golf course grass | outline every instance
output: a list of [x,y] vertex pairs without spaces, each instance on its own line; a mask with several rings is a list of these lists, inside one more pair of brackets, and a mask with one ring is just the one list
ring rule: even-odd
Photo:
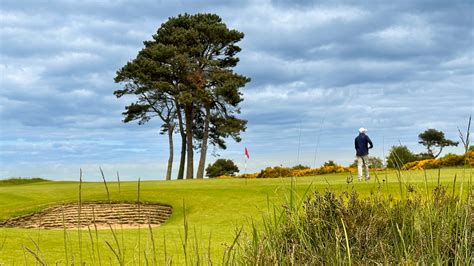
[[[112,182],[112,177],[106,177],[111,201],[137,201],[139,196],[141,202],[155,202],[170,205],[174,208],[171,217],[159,227],[149,228],[145,226],[139,229],[104,229],[100,230],[74,229],[62,230],[0,228],[0,265],[21,265],[38,261],[50,264],[78,263],[116,265],[119,257],[128,265],[144,264],[156,260],[160,265],[171,261],[175,264],[180,264],[185,256],[203,260],[212,259],[216,264],[220,264],[225,248],[231,245],[237,229],[243,226],[244,232],[251,223],[260,224],[263,214],[273,211],[273,206],[280,206],[288,199],[293,181],[295,190],[301,199],[309,191],[322,191],[329,190],[339,192],[356,190],[362,196],[372,193],[379,193],[396,198],[405,197],[411,192],[426,196],[439,182],[455,193],[468,193],[473,169],[457,168],[420,171],[383,171],[372,174],[370,182],[349,181],[348,174],[331,174],[307,177],[264,179],[217,179],[166,181],[140,181],[140,193],[138,193],[138,182]],[[65,203],[78,202],[80,191],[82,201],[108,201],[106,188],[103,182],[83,182],[79,191],[79,182],[39,182],[29,184],[0,186],[0,221],[13,217],[39,211],[45,208]]]

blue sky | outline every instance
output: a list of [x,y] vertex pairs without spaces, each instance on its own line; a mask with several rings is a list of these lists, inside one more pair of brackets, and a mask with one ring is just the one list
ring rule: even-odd
[[[371,154],[382,158],[392,145],[403,144],[418,153],[424,149],[417,141],[417,135],[429,127],[443,130],[448,138],[458,140],[457,126],[465,129],[469,115],[473,114],[474,84],[474,46],[473,1],[365,1],[363,5],[356,1],[264,1],[91,1],[18,1],[0,0],[0,179],[15,176],[37,176],[59,180],[78,180],[79,168],[83,169],[86,180],[98,180],[100,165],[111,179],[118,170],[123,179],[160,179],[164,177],[168,150],[166,137],[159,135],[160,121],[153,121],[143,126],[122,123],[121,111],[133,98],[116,99],[112,93],[121,86],[112,82],[116,71],[134,57],[167,18],[182,13],[210,12],[218,14],[229,27],[246,33],[241,45],[240,62],[236,71],[253,79],[243,90],[242,117],[248,120],[248,127],[240,144],[229,140],[228,150],[210,150],[206,161],[213,162],[217,157],[233,159],[243,171],[243,149],[248,146],[251,158],[248,162],[248,172],[255,172],[267,166],[304,164],[317,167],[329,159],[347,165],[354,160],[353,140],[359,127],[365,127],[375,146]],[[460,153],[462,149],[458,147],[445,150]],[[180,140],[176,135],[176,148]]]

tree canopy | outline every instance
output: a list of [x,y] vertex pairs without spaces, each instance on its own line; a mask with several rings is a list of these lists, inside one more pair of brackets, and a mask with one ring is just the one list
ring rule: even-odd
[[125,107],[124,122],[138,120],[139,124],[145,123],[154,117],[159,117],[163,122],[163,132],[168,132],[170,148],[169,172],[172,161],[173,134],[176,129],[181,134],[181,157],[178,178],[183,176],[185,156],[187,160],[186,178],[193,178],[193,156],[194,148],[200,148],[200,156],[197,177],[203,178],[208,143],[226,149],[225,139],[229,137],[240,142],[240,133],[246,129],[246,121],[236,117],[240,112],[240,104],[243,99],[240,90],[250,79],[233,71],[240,59],[235,55],[242,50],[237,44],[245,35],[241,32],[227,28],[219,16],[212,14],[186,14],[169,18],[157,31],[151,40],[144,42],[144,47],[135,58],[118,71],[115,81],[125,83],[124,88],[113,93],[118,97],[128,94],[135,95],[138,100]]
[[[444,133],[435,129],[428,129],[418,135],[419,139],[419,143],[423,145],[427,148],[427,152],[429,156],[433,158],[437,158],[441,153],[444,147],[451,146],[457,146],[459,142],[455,142],[451,140],[446,139]],[[436,154],[436,148],[439,149]]]

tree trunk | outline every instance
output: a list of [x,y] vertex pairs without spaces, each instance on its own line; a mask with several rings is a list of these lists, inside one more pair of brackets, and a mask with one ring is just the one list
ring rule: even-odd
[[181,136],[181,147],[180,162],[177,179],[182,179],[184,178],[184,174],[186,155],[186,135],[184,132]]
[[193,125],[193,108],[192,104],[190,104],[185,107],[186,133],[187,159],[186,179],[193,179]]
[[[186,134],[184,129],[182,117],[181,108],[177,108],[178,121],[179,129],[181,137],[181,147],[180,162],[179,166],[177,179],[183,179],[184,175],[185,162],[186,154]],[[178,106],[177,102],[175,106]]]
[[210,108],[206,108],[206,114],[204,124],[204,129],[202,142],[201,144],[200,159],[198,167],[197,174],[196,178],[203,178],[207,151],[208,143],[209,130],[210,116]]
[[431,155],[433,157],[434,157],[434,153],[433,150],[432,150],[430,145],[427,146],[428,154]]
[[168,124],[168,128],[169,146],[169,157],[167,169],[166,180],[171,180],[172,169],[173,159],[173,152],[174,148],[173,141],[173,136],[175,124]]
[[435,157],[434,155],[434,159],[436,159],[441,153],[443,149],[443,147],[441,146],[439,151]]

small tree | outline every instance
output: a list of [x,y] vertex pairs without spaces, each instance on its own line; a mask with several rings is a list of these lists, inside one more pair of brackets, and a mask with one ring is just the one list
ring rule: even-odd
[[225,175],[233,176],[236,172],[239,172],[239,170],[232,160],[226,159],[218,159],[211,165],[210,163],[206,169],[206,176],[212,178],[220,176]]
[[[423,145],[427,148],[427,153],[433,158],[437,158],[441,153],[444,147],[451,146],[457,146],[459,142],[455,142],[451,140],[446,139],[444,133],[440,131],[433,129],[428,129],[418,135],[420,140],[419,143]],[[434,154],[437,147],[439,150],[436,155]]]
[[405,146],[392,146],[392,147],[387,158],[387,167],[392,168],[400,168],[406,163],[411,162],[416,160],[416,156]]

